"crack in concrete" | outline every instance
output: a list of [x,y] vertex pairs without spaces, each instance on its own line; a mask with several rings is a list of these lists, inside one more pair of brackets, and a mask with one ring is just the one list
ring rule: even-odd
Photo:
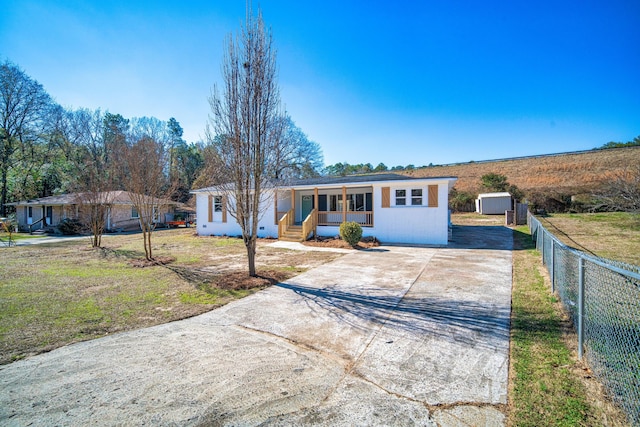
[[507,417],[508,415],[508,405],[506,404],[484,402],[464,401],[460,401],[448,403],[430,404],[427,402],[389,390],[377,383],[367,378],[363,375],[356,371],[352,371],[351,375],[375,387],[389,395],[399,399],[404,399],[421,405],[426,408],[429,414],[429,419],[435,422],[432,417],[438,412],[447,411],[447,415],[456,419],[465,425],[472,426],[475,424],[470,424],[449,411],[460,407],[491,408],[498,411]]
[[432,258],[431,256],[425,263],[420,271],[410,285],[398,300],[393,308],[388,313],[385,319],[371,336],[364,348],[357,356],[354,360],[352,366],[348,369],[346,369],[344,374],[342,377],[329,392],[321,402],[325,402],[334,394],[339,386],[347,376],[352,374],[353,371],[363,356],[367,351],[380,332],[385,326],[387,324],[393,310],[397,308],[409,292],[418,281],[422,275],[424,273]]
[[302,349],[306,351],[316,353],[328,359],[336,361],[338,364],[342,365],[344,370],[350,369],[354,362],[323,350],[306,343],[303,343],[281,335],[276,334],[272,332],[254,328],[247,326],[238,324],[233,326],[252,332],[254,332],[284,341],[291,345]]

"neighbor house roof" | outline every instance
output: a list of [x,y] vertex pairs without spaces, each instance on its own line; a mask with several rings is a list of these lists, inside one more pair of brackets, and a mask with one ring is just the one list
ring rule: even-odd
[[[15,206],[27,206],[46,205],[50,206],[67,205],[71,205],[78,204],[83,197],[91,193],[70,193],[65,194],[9,203],[6,205]],[[132,204],[129,192],[121,190],[116,191],[102,192],[87,198],[90,200],[101,200],[108,201],[108,204],[113,205],[130,205]],[[162,201],[163,204],[180,204],[171,200],[163,199],[157,199]]]
[[[363,175],[333,176],[326,176],[314,178],[295,180],[281,183],[280,188],[323,187],[339,185],[370,185],[374,183],[387,182],[400,182],[404,181],[408,182],[449,180],[451,187],[458,177],[447,176],[439,177],[427,177],[419,178],[397,174],[365,174]],[[204,188],[191,191],[191,193],[201,193],[219,190],[215,185],[210,187]]]

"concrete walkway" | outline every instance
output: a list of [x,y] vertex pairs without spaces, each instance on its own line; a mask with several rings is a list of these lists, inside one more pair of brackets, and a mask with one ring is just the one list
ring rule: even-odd
[[89,240],[90,238],[86,236],[44,236],[42,237],[37,237],[25,239],[14,240],[15,246],[28,246],[32,245],[58,243],[77,240],[85,239]]
[[194,318],[77,344],[0,367],[0,425],[362,425],[504,425],[507,390],[511,274],[511,231],[501,227],[484,227],[477,233],[488,233],[489,242],[480,245],[475,237],[460,236],[449,248],[385,247],[351,253],[281,284]]

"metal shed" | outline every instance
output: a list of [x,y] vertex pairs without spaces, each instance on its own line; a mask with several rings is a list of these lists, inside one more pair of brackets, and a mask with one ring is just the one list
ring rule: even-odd
[[482,214],[488,215],[495,214],[504,214],[506,210],[513,210],[512,201],[512,197],[510,193],[506,192],[499,192],[497,193],[489,193],[479,194],[476,200],[476,212]]

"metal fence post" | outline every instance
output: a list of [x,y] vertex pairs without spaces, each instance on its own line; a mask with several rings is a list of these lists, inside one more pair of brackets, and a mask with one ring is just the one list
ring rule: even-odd
[[544,241],[545,231],[547,230],[542,229],[541,236],[541,250],[543,266],[545,263],[546,265],[545,261],[544,246]]
[[551,279],[551,288],[552,294],[555,293],[555,242],[552,238],[551,249],[551,269],[550,273]]
[[583,357],[584,337],[584,284],[585,280],[584,275],[584,259],[581,255],[579,258],[579,263],[578,267],[579,271],[578,290],[578,356],[581,361]]

